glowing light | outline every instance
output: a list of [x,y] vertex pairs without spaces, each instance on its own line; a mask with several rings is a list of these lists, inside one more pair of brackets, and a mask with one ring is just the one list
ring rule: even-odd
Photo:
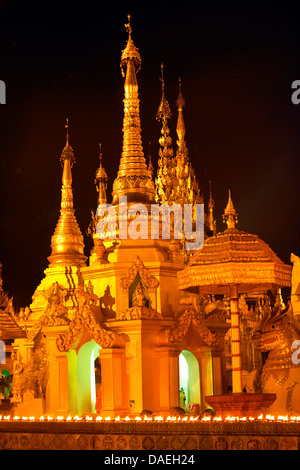
[[196,417],[192,417],[191,415],[190,420],[191,421],[197,421],[198,420],[198,416]]
[[214,417],[213,420],[214,421],[222,421],[222,417],[220,416],[216,416],[218,417]]
[[156,416],[155,418],[154,416],[154,421],[162,421],[165,419],[161,416]]
[[294,415],[290,417],[287,415],[280,415],[276,416],[269,414],[264,415],[262,414],[257,417],[246,416],[242,417],[228,415],[224,419],[220,416],[213,417],[211,416],[203,416],[202,418],[198,416],[186,416],[182,417],[170,416],[164,417],[160,415],[153,417],[144,416],[143,418],[139,416],[133,417],[127,416],[123,418],[118,415],[116,418],[109,416],[104,418],[100,416],[93,417],[88,415],[86,416],[70,415],[66,418],[63,416],[41,416],[38,418],[34,416],[21,416],[17,415],[13,417],[9,415],[0,415],[0,420],[11,421],[25,421],[29,422],[40,421],[47,421],[49,422],[54,421],[58,422],[71,421],[75,422],[82,421],[90,422],[92,421],[99,422],[103,421],[108,422],[112,421],[117,422],[152,422],[150,421],[159,422],[195,422],[199,420],[202,423],[221,422],[219,421],[230,422],[238,422],[255,421],[267,422],[272,421],[283,422],[300,423],[300,416]]
[[211,417],[209,416],[205,416],[200,420],[205,422],[206,421],[211,421]]
[[268,420],[275,420],[275,419],[274,415],[271,415],[267,414],[265,418]]

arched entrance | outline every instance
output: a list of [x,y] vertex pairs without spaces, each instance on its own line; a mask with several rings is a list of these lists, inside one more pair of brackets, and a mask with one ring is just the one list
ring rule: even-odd
[[95,367],[96,365],[97,379],[97,390],[99,387],[99,383],[100,379],[99,374],[99,361],[95,362],[99,355],[99,350],[101,347],[93,340],[83,344],[79,351],[77,358],[77,392],[78,414],[80,415],[84,413],[95,413],[96,395],[96,378]]
[[185,403],[186,407],[190,403],[198,404],[200,408],[201,400],[200,381],[199,364],[197,359],[193,353],[187,350],[183,350],[179,356],[179,373],[180,397],[180,407],[183,403],[183,392],[185,395]]

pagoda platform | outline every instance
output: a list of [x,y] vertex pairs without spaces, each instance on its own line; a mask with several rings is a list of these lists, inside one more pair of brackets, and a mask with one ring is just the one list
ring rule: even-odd
[[229,418],[224,420],[208,418],[200,421],[170,421],[164,420],[159,422],[131,421],[105,421],[97,422],[93,420],[87,421],[82,418],[69,421],[59,421],[55,419],[42,421],[26,419],[16,421],[12,418],[2,418],[0,422],[0,450],[103,450],[110,451],[114,450],[179,451],[218,450],[298,450],[300,439],[300,419],[291,420],[284,417],[273,419],[245,419]]

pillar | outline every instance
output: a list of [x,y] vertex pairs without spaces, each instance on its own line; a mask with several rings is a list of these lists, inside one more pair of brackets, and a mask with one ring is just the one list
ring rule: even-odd
[[231,323],[231,345],[232,367],[232,393],[242,393],[242,379],[241,356],[240,327],[240,319],[238,307],[238,287],[234,285],[230,287],[230,291]]
[[202,397],[201,403],[205,403],[205,397],[210,396],[214,394],[213,372],[211,350],[201,350],[200,372],[201,388],[202,393]]
[[64,333],[66,326],[60,326],[58,327],[51,327],[43,328],[43,332],[47,339],[47,352],[49,363],[49,379],[46,392],[46,412],[48,413],[60,415],[67,415],[69,411],[69,391],[68,368],[68,360],[66,352],[60,352],[57,348],[56,343],[56,339],[59,335]]
[[166,346],[168,347],[162,347],[157,349],[158,358],[159,364],[159,398],[160,410],[161,412],[168,411],[172,408],[179,406],[179,357],[180,351],[176,348]]
[[124,375],[125,373],[125,349],[111,348],[100,350],[102,381],[102,408],[101,415],[105,417],[110,416],[113,418],[124,413],[125,409],[124,401],[125,391]]

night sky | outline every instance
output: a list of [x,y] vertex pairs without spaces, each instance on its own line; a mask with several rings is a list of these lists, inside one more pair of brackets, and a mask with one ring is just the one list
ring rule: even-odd
[[213,186],[218,230],[225,230],[221,216],[227,203],[229,187],[239,218],[238,228],[261,236],[285,263],[290,263],[290,252],[300,255],[299,235],[300,139],[300,105],[296,106],[291,101],[291,83],[300,78],[300,37],[299,14],[289,3],[217,2],[125,2],[86,1],[82,2],[28,2],[0,1],[0,79],[6,82],[7,104],[0,107],[0,256],[4,269],[3,275],[5,287],[14,298],[15,307],[27,306],[35,289],[43,277],[50,253],[50,241],[59,216],[61,180],[60,154],[65,144],[65,118],[69,117],[70,139],[76,158],[73,174],[74,203],[78,222],[85,237],[86,255],[91,251],[91,241],[86,235],[91,210],[96,208],[97,194],[93,180],[98,164],[98,144],[102,142],[103,162],[109,177],[108,194],[109,203],[112,184],[117,172],[122,147],[123,85],[119,64],[121,52],[126,43],[127,35],[124,25],[130,12],[134,41],[142,56],[142,68],[138,75],[144,155],[148,155],[148,142],[152,141],[153,164],[156,168],[160,127],[155,118],[161,95],[160,64],[164,63],[166,95],[174,114],[170,125],[174,144],[177,113],[175,105],[178,91],[178,77],[182,78],[182,89],[186,102],[184,113],[189,154],[207,203],[210,178]]

